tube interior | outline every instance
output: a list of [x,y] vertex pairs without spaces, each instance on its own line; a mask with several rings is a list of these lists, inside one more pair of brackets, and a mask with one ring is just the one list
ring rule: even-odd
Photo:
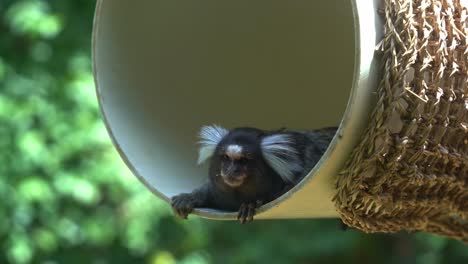
[[189,192],[207,179],[207,166],[197,166],[197,133],[201,126],[214,123],[225,127],[250,126],[266,129],[285,127],[292,129],[310,129],[339,125],[347,105],[353,79],[354,55],[354,40],[353,17],[349,0],[314,1],[293,0],[179,1],[146,0],[135,2],[122,0],[101,0],[98,5],[94,36],[95,73],[101,107],[110,133],[121,155],[137,176],[157,195],[165,199],[181,192]]

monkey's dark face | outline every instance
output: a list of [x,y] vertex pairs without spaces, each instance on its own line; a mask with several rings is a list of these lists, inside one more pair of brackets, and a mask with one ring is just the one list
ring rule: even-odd
[[244,181],[248,176],[248,166],[251,161],[249,155],[241,145],[234,144],[230,145],[224,146],[220,149],[220,175],[226,184],[232,187],[237,187],[242,185]]
[[234,130],[221,141],[217,149],[216,153],[219,166],[216,166],[217,172],[217,177],[220,177],[225,184],[233,188],[242,186],[248,182],[252,182],[252,178],[258,173],[258,162],[263,161],[259,147],[259,134],[254,131],[245,131],[245,129],[238,131]]
[[210,158],[209,178],[211,182],[221,189],[235,188],[243,193],[250,193],[254,195],[267,192],[273,188],[273,185],[281,188],[284,182],[291,182],[295,175],[302,172],[302,163],[298,156],[298,151],[295,147],[294,139],[293,135],[285,133],[267,133],[259,129],[246,127],[227,130],[218,126],[204,126],[200,132],[200,146],[198,160],[199,165],[200,164]]

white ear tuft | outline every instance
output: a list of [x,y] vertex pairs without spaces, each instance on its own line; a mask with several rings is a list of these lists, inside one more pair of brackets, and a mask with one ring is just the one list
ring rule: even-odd
[[293,183],[295,182],[295,174],[298,172],[303,170],[299,157],[299,153],[294,146],[294,141],[291,135],[283,134],[276,134],[268,136],[262,139],[261,146],[262,152],[265,160],[285,181]]
[[200,139],[199,144],[200,144],[198,160],[197,163],[200,164],[202,163],[212,156],[219,142],[230,132],[226,129],[216,125],[211,125],[209,126],[203,126],[200,131],[199,135]]

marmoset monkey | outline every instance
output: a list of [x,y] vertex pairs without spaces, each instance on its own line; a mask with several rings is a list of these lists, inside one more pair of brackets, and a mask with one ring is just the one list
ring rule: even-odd
[[230,130],[215,125],[202,127],[200,134],[200,145],[198,161],[199,165],[209,159],[209,179],[207,183],[190,193],[185,193],[174,196],[171,204],[176,216],[186,219],[194,208],[213,208],[234,211],[238,211],[238,219],[242,223],[253,221],[256,208],[277,198],[295,185],[313,168],[327,148],[335,133],[337,128],[328,128],[304,132],[292,131],[285,129],[273,131],[266,131],[254,128],[237,128]]

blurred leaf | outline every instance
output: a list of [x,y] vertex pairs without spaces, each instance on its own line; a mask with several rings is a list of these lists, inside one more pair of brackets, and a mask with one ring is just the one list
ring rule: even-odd
[[36,42],[31,48],[31,57],[35,60],[39,62],[47,62],[51,57],[53,53],[53,51],[51,47],[48,43],[44,42]]
[[160,251],[162,252],[158,252],[153,258],[150,264],[175,264],[176,262],[173,256],[170,252],[164,251]]
[[201,254],[198,252],[194,252],[183,259],[178,263],[183,264],[206,264],[211,263],[208,261],[208,257],[207,259],[206,254]]
[[48,252],[52,252],[57,249],[58,245],[57,237],[56,237],[54,233],[44,228],[40,228],[36,230],[35,230],[33,234],[34,239],[38,247],[42,250]]
[[5,119],[11,116],[12,113],[15,108],[15,104],[14,104],[13,100],[12,100],[5,96],[0,94],[0,118]]
[[22,152],[22,153],[25,157],[29,157],[32,161],[38,161],[42,158],[45,151],[44,144],[44,140],[42,136],[36,131],[28,131],[23,134],[20,139],[20,148]]
[[100,194],[96,186],[95,186],[88,181],[82,178],[73,175],[67,174],[61,174],[60,177],[56,177],[54,183],[54,187],[61,193],[70,197],[74,199],[78,202],[85,204],[93,204],[97,202],[100,198]]
[[30,177],[23,180],[19,185],[19,194],[29,201],[36,202],[48,202],[52,199],[53,195],[52,191],[47,182],[40,178],[36,177]]
[[101,208],[97,214],[92,216],[89,216],[84,222],[82,229],[84,233],[85,238],[93,245],[100,246],[106,246],[110,244],[113,240],[116,235],[113,228],[115,225],[115,219],[111,217],[108,217],[111,212],[106,211]]
[[27,263],[32,259],[33,253],[33,249],[28,241],[27,237],[23,236],[17,236],[12,239],[12,242],[8,250],[8,255],[11,260],[15,263]]
[[58,221],[58,223],[53,223],[55,224],[51,227],[54,228],[54,232],[61,238],[66,242],[71,243],[69,244],[75,245],[79,244],[83,239],[81,234],[80,233],[80,229],[79,225],[70,219],[68,218],[63,218]]
[[16,32],[24,34],[36,35],[36,34],[42,37],[55,37],[62,29],[62,24],[57,16],[48,13],[48,7],[47,2],[43,1],[33,0],[27,1],[19,1],[12,5],[6,13],[6,17],[9,22],[12,29]]
[[1,82],[4,78],[6,74],[6,66],[2,58],[0,56],[0,80]]

